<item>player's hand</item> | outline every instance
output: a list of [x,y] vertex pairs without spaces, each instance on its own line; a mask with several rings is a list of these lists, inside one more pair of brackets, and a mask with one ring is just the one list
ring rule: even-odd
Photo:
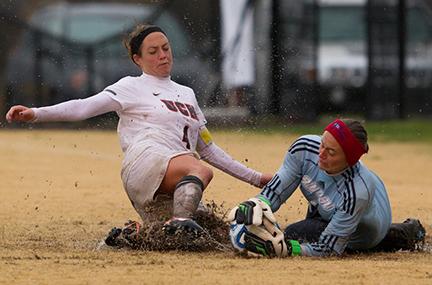
[[31,121],[35,119],[35,115],[34,111],[29,108],[25,106],[19,105],[17,105],[10,108],[6,115],[6,120],[10,123],[15,121],[18,122],[27,122]]
[[[235,219],[230,222],[230,239],[233,247],[241,252],[245,252],[250,256],[284,257],[293,255],[294,251],[298,253],[297,247],[293,247],[293,241],[291,241],[287,244],[285,240],[284,234],[275,220],[273,215],[269,216],[266,210],[262,216],[262,224],[258,225],[252,224],[251,225],[239,224]],[[272,220],[266,218],[270,216]],[[253,200],[251,199],[243,203]],[[234,215],[231,212],[230,215]],[[239,213],[237,209],[237,214]]]
[[237,224],[254,225],[260,226],[263,222],[263,215],[267,218],[272,222],[277,222],[272,212],[268,201],[264,200],[266,199],[262,197],[257,198],[255,197],[241,203],[237,206],[233,208],[230,212],[228,216],[229,221],[236,221]]
[[260,184],[259,187],[261,188],[265,186],[273,177],[273,175],[268,173],[263,173],[260,180]]

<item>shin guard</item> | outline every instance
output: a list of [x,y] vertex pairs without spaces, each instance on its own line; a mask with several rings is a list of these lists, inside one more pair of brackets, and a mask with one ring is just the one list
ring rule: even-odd
[[204,187],[203,183],[198,177],[194,176],[184,176],[178,183],[174,192],[173,216],[177,218],[192,218],[196,211],[201,200]]

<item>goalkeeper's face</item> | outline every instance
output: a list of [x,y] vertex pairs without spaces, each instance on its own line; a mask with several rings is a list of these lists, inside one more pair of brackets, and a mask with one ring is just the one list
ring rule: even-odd
[[133,57],[134,61],[138,64],[145,73],[151,75],[158,77],[166,77],[170,76],[172,68],[172,54],[171,47],[169,43],[168,39],[163,33],[159,32],[153,32],[143,39],[140,49],[140,54],[134,54]]
[[319,151],[319,167],[323,170],[330,174],[335,174],[340,172],[349,166],[348,165],[344,151],[340,145],[333,136],[329,132],[325,131],[322,137],[321,143]]

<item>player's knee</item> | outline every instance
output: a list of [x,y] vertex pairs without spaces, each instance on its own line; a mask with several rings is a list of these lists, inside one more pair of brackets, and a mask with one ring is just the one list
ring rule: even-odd
[[208,167],[206,167],[208,174],[207,173],[209,181],[210,182],[213,178],[214,174],[212,169]]
[[206,166],[202,165],[199,171],[200,175],[199,175],[204,184],[204,188],[205,187],[209,184],[212,179],[214,174],[212,169]]

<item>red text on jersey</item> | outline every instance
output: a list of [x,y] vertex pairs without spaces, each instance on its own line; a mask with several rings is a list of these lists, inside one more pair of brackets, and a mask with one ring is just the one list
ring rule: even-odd
[[166,105],[166,106],[168,110],[175,112],[179,112],[183,115],[187,117],[190,117],[196,120],[198,120],[198,119],[197,115],[193,106],[189,104],[178,102],[174,102],[170,100],[159,99]]

